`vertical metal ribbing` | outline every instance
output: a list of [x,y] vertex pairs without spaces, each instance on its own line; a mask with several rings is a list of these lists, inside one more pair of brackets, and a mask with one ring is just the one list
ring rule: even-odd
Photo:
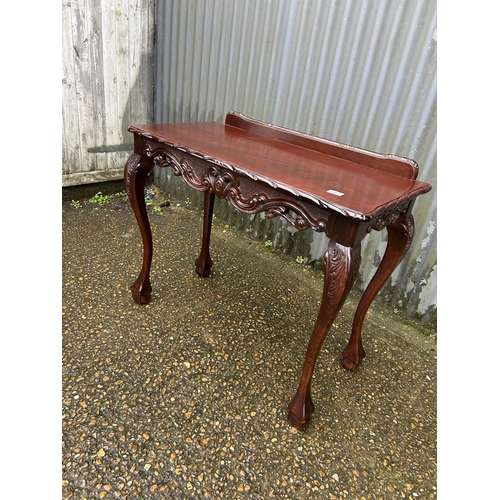
[[[157,35],[162,42],[158,47],[156,74],[157,95],[156,112],[157,121],[186,121],[223,120],[228,111],[236,110],[258,119],[382,153],[391,153],[416,159],[420,167],[419,178],[436,185],[436,4],[427,0],[416,0],[411,2],[328,0],[169,0],[158,7]],[[434,267],[436,260],[435,244],[428,238],[428,229],[436,224],[435,190],[416,202],[415,209],[416,225],[414,241],[406,259],[408,273],[392,279],[402,281],[396,294],[405,293],[412,285],[411,276],[425,276]],[[384,235],[377,235],[368,247],[367,252],[383,247]],[[421,242],[425,240],[432,246],[422,250]],[[371,273],[363,267],[365,282]]]

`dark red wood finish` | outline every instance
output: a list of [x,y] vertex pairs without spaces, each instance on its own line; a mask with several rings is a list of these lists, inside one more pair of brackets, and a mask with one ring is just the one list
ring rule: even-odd
[[228,113],[225,123],[214,122],[142,125],[128,127],[134,134],[134,152],[127,162],[124,173],[126,189],[142,235],[144,252],[142,269],[137,280],[131,287],[133,298],[139,305],[148,302],[151,296],[150,271],[153,247],[151,232],[144,199],[145,178],[153,166],[170,167],[192,187],[205,193],[202,250],[195,264],[198,276],[207,277],[213,264],[209,251],[211,226],[215,196],[226,199],[242,212],[250,214],[264,212],[269,219],[281,215],[298,230],[310,228],[326,234],[330,241],[324,257],[325,269],[323,296],[318,316],[307,350],[297,393],[288,407],[288,419],[297,429],[303,429],[314,410],[310,389],[315,364],[322,344],[336,316],[349,293],[358,272],[361,259],[360,242],[370,231],[388,229],[388,244],[383,260],[361,299],[356,312],[350,340],[342,355],[342,366],[353,371],[365,356],[361,340],[361,330],[364,318],[372,301],[405,254],[412,240],[414,225],[411,210],[416,197],[431,190],[430,184],[416,180],[419,166],[412,160],[392,155],[383,155],[304,134],[250,119],[238,113]]

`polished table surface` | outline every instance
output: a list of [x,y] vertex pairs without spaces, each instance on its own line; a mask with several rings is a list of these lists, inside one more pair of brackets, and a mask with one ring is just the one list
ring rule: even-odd
[[[325,206],[364,219],[370,218],[384,210],[388,202],[396,202],[403,197],[427,191],[429,184],[374,168],[368,168],[362,163],[365,157],[347,159],[246,131],[246,130],[219,122],[203,122],[133,126],[129,129],[135,133],[156,138],[161,142],[190,152],[212,162],[231,166],[237,171],[245,175],[254,176],[269,184],[306,200],[312,200]],[[393,157],[401,165],[410,169],[412,164]],[[343,195],[332,194],[330,190]]]
[[412,160],[394,155],[383,155],[286,129],[248,118],[233,111],[227,115],[225,123],[214,122],[136,125],[128,127],[134,135],[134,152],[127,162],[124,174],[126,189],[140,229],[144,246],[143,265],[138,278],[131,288],[134,300],[141,304],[148,302],[151,296],[150,272],[153,244],[144,198],[145,179],[153,166],[170,167],[190,186],[205,193],[202,250],[195,264],[197,273],[202,277],[208,276],[213,263],[209,252],[212,215],[215,196],[226,199],[242,212],[251,214],[264,212],[269,219],[280,215],[299,230],[312,229],[326,234],[330,241],[325,254],[325,272],[323,298],[306,354],[298,390],[288,409],[288,420],[299,429],[303,430],[314,410],[310,390],[313,371],[320,348],[356,277],[361,260],[360,241],[373,230],[388,229],[388,245],[380,266],[363,295],[355,315],[350,342],[342,354],[342,366],[353,371],[365,356],[361,340],[361,327],[368,308],[373,299],[407,251],[413,236],[414,223],[411,211],[416,197],[432,189],[429,184],[417,180],[418,165]]

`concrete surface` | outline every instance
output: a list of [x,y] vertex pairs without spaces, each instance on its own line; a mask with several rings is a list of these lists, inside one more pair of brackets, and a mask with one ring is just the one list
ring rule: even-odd
[[[62,499],[183,499],[192,498],[367,499],[437,498],[436,459],[436,341],[381,305],[373,304],[363,327],[366,358],[356,372],[346,372],[340,365],[340,353],[347,343],[358,293],[351,294],[325,342],[317,364],[311,392],[316,410],[305,432],[298,432],[286,421],[286,409],[297,388],[303,357],[319,306],[322,289],[322,275],[283,257],[214,220],[211,249],[214,266],[210,278],[202,279],[195,274],[194,263],[200,248],[202,213],[174,200],[158,215],[149,208],[154,242],[152,273],[153,299],[142,307],[133,302],[129,288],[141,268],[142,241],[127,199],[118,195],[100,199],[102,204],[72,198],[75,192],[66,192],[63,198],[63,248]],[[161,193],[156,193],[155,204],[161,202]]]

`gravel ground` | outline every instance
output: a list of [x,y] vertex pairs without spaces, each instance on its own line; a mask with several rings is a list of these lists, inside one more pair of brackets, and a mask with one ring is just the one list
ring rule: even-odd
[[258,243],[215,221],[211,245],[214,264],[210,278],[200,279],[193,269],[200,245],[202,213],[173,202],[158,215],[149,209],[155,248],[151,278],[153,294],[150,304],[139,306],[132,299],[129,287],[140,270],[143,243],[126,197],[100,197],[101,204],[87,201],[63,202],[62,499],[185,499],[189,498],[370,499],[437,498],[436,459],[436,342],[392,312],[374,303],[363,328],[367,357],[356,372],[348,372],[340,366],[340,354],[347,342],[358,293],[352,293],[326,339],[317,364],[312,390],[316,410],[305,432],[298,432],[287,423],[286,409],[297,388],[303,357],[319,306],[323,283],[319,273],[286,260]]

